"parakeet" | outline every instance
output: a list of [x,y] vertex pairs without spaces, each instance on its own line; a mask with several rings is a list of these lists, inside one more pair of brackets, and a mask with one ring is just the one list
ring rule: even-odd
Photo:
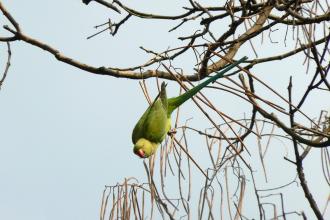
[[247,57],[243,57],[243,58],[229,65],[215,75],[216,76],[211,77],[195,87],[189,90],[183,94],[179,96],[168,99],[166,93],[166,85],[164,81],[161,85],[161,90],[157,97],[156,97],[154,101],[147,109],[134,127],[132,135],[132,141],[134,145],[133,152],[141,158],[147,158],[154,154],[158,146],[164,139],[167,133],[171,127],[171,113],[182,104],[186,101],[192,97],[203,88],[212,82],[224,76],[224,74],[231,69],[247,59]]

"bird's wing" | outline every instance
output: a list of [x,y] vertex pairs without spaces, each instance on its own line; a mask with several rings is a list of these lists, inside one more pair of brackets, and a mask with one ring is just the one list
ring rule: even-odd
[[152,142],[156,143],[160,143],[164,138],[168,129],[167,108],[166,85],[165,83],[162,83],[160,92],[157,96],[152,104],[148,108],[144,113],[136,125],[133,131],[132,138],[133,143],[135,143],[141,138],[147,139]]
[[156,143],[160,143],[164,138],[166,134],[167,130],[167,111],[163,107],[160,99],[157,99],[144,113],[137,123],[134,129],[133,130],[132,136],[132,140],[134,144],[141,138],[144,138],[152,142]]

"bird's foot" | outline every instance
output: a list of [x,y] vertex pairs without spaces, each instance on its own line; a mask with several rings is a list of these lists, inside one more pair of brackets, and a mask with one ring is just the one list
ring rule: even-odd
[[177,133],[176,129],[174,127],[172,130],[171,128],[168,132],[168,135],[172,137],[173,136]]

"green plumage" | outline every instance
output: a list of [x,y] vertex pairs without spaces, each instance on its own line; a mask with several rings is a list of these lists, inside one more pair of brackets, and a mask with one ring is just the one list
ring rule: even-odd
[[148,157],[155,153],[157,147],[164,139],[167,133],[171,127],[171,113],[182,104],[186,101],[192,97],[203,88],[212,82],[224,76],[224,74],[231,69],[247,59],[247,57],[243,57],[243,58],[228,66],[214,76],[206,80],[190,90],[180,96],[167,99],[166,90],[166,84],[162,82],[160,94],[156,97],[155,101],[149,106],[137,123],[134,128],[132,135],[132,141],[134,145],[133,152],[142,158]]

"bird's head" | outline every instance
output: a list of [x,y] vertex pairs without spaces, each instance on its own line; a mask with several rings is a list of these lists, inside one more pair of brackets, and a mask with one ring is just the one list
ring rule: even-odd
[[151,155],[155,153],[156,149],[158,144],[151,142],[146,139],[142,138],[141,138],[135,143],[133,151],[134,153],[135,154],[141,158],[147,158],[151,156]]

